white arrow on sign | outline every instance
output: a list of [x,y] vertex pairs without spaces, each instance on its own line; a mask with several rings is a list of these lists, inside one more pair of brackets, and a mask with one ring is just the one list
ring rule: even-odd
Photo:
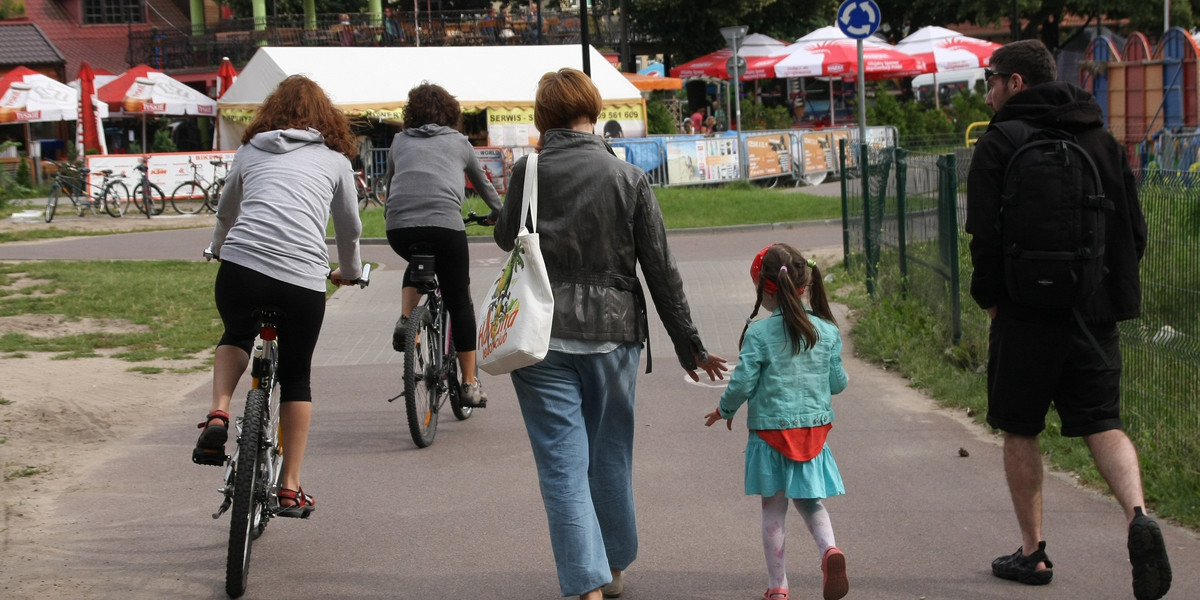
[[863,11],[867,16],[866,24],[855,27],[849,25],[852,19],[852,13],[855,9],[855,4],[851,2],[843,5],[843,10],[840,19],[845,26],[844,28],[848,34],[865,36],[871,32],[872,26],[877,18],[876,14],[870,2],[858,2],[858,9]]

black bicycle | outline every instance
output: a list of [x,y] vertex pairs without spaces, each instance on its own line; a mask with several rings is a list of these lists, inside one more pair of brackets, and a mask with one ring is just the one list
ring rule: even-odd
[[154,215],[161,215],[165,209],[166,203],[165,195],[159,186],[150,181],[147,159],[143,156],[135,168],[140,173],[139,180],[130,197],[133,204],[149,218]]
[[71,202],[78,216],[83,216],[86,210],[94,214],[99,210],[103,210],[114,217],[122,217],[128,198],[128,190],[121,180],[121,175],[114,176],[111,169],[102,170],[103,180],[94,195],[87,194],[89,169],[62,162],[57,164],[58,168],[48,196],[44,214],[45,222],[50,223],[55,215],[61,199],[66,198]]
[[[409,432],[417,447],[426,448],[432,444],[436,435],[439,411],[448,401],[456,418],[462,420],[469,419],[475,409],[463,402],[457,355],[453,342],[450,317],[444,303],[434,270],[434,256],[421,243],[411,246],[410,275],[423,299],[407,319],[401,318],[396,330],[403,335],[402,347],[404,354],[403,389],[401,393],[388,399],[389,403],[404,397]],[[464,222],[490,225],[486,218],[471,212],[464,218]]]
[[[276,388],[276,377],[278,366],[278,326],[283,313],[276,307],[264,306],[255,310],[254,315],[261,327],[251,357],[251,388],[247,396],[244,415],[235,419],[236,445],[232,455],[224,455],[218,451],[197,448],[193,450],[193,461],[198,464],[225,466],[223,486],[219,490],[224,496],[221,505],[212,516],[215,520],[232,507],[226,569],[226,592],[232,598],[240,597],[247,588],[252,543],[264,532],[269,521],[280,509],[277,496],[284,457],[279,426],[279,398]],[[369,284],[370,264],[364,264],[362,276],[354,282],[363,289]],[[203,257],[212,261],[213,253],[207,248]]]

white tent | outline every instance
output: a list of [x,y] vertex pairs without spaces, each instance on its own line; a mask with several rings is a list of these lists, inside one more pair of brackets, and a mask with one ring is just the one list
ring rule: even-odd
[[[300,73],[316,81],[348,116],[395,121],[399,120],[410,89],[425,81],[442,86],[456,97],[465,113],[485,110],[507,114],[520,111],[530,124],[537,83],[544,73],[566,67],[582,69],[582,56],[579,45],[548,46],[396,47],[347,47],[341,48],[261,47],[219,101],[222,149],[234,149],[256,108],[283,78]],[[595,49],[590,47],[590,73],[604,100],[605,113],[600,116],[602,125],[607,119],[620,120],[628,137],[644,135],[645,105],[639,90]],[[625,108],[640,116],[630,119],[624,114],[617,116]],[[642,132],[635,130],[639,118]]]

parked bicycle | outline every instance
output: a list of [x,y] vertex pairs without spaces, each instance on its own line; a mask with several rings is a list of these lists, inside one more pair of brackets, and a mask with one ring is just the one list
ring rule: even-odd
[[64,198],[70,200],[78,216],[82,216],[86,210],[94,214],[99,210],[103,210],[113,217],[123,216],[129,194],[127,187],[121,182],[122,176],[113,174],[113,170],[109,169],[99,171],[103,176],[102,182],[96,189],[95,194],[89,195],[87,191],[90,169],[60,161],[48,196],[44,214],[45,222],[50,223],[55,215],[60,200]]
[[[280,511],[277,495],[284,457],[279,425],[279,395],[276,388],[276,377],[278,370],[278,325],[283,316],[277,307],[263,306],[254,311],[255,319],[261,324],[251,357],[251,388],[247,396],[244,415],[235,419],[236,445],[231,456],[215,450],[193,449],[193,461],[198,464],[224,466],[223,501],[212,517],[216,519],[232,508],[226,568],[226,592],[232,598],[240,597],[247,588],[252,544],[264,532],[269,520]],[[370,265],[364,263],[362,276],[354,282],[364,289],[369,284]],[[214,259],[210,248],[202,253],[207,260]]]
[[[407,319],[402,318],[403,350],[404,354],[403,389],[401,393],[388,399],[389,403],[404,397],[409,432],[417,447],[426,448],[432,444],[436,435],[439,412],[448,400],[455,417],[459,420],[469,419],[475,409],[463,402],[457,357],[451,333],[451,323],[434,271],[434,257],[423,244],[414,244],[410,250],[414,268],[410,269],[412,281],[424,298]],[[470,211],[463,222],[490,225],[486,218]]]
[[[200,165],[189,158],[189,165],[192,170],[192,179],[179,184],[173,191],[171,197],[172,207],[180,214],[196,214],[205,210],[215,212],[220,192],[225,182],[225,176],[231,163],[221,159],[208,161],[213,167],[213,174],[211,180],[206,179],[200,172]],[[226,169],[223,175],[221,169]]]
[[164,193],[160,187],[150,181],[148,162],[146,158],[142,157],[134,168],[140,173],[139,180],[130,197],[133,204],[149,218],[154,215],[161,215],[165,209],[166,202]]
[[364,170],[360,169],[355,171],[355,185],[358,198],[358,202],[360,210],[366,209],[372,204],[380,207],[384,206],[383,195],[385,191],[385,183],[382,177],[366,175]]

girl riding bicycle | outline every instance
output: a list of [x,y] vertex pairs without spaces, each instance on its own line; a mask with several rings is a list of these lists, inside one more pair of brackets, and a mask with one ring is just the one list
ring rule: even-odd
[[[280,326],[287,342],[280,346],[279,372],[281,438],[286,453],[278,495],[281,517],[304,517],[314,510],[314,500],[302,490],[299,479],[311,417],[310,363],[324,316],[326,277],[338,285],[348,285],[361,276],[359,241],[361,230],[350,160],[358,151],[346,117],[334,107],[322,87],[304,76],[294,75],[286,79],[268,96],[245,132],[218,205],[211,252],[221,261],[215,284],[216,304],[225,328],[214,358],[212,403],[196,447],[203,450],[222,450],[228,436],[230,399],[247,366],[253,341],[259,330],[253,311],[269,305],[282,311]],[[332,216],[341,267],[330,272],[324,227]]]
[[[476,377],[476,332],[474,308],[469,287],[469,254],[462,209],[465,198],[464,173],[492,211],[487,221],[494,223],[501,205],[499,196],[481,167],[469,141],[460,131],[462,115],[458,101],[440,86],[426,82],[411,89],[404,112],[404,130],[396,135],[391,146],[386,172],[387,196],[385,206],[387,237],[391,248],[408,262],[412,260],[412,246],[420,245],[436,257],[434,268],[452,324],[453,341],[461,367],[464,404],[479,407],[486,405],[486,398]],[[411,268],[406,268],[403,280],[402,316],[396,327],[393,346],[402,351],[403,324],[421,298],[411,278]]]

